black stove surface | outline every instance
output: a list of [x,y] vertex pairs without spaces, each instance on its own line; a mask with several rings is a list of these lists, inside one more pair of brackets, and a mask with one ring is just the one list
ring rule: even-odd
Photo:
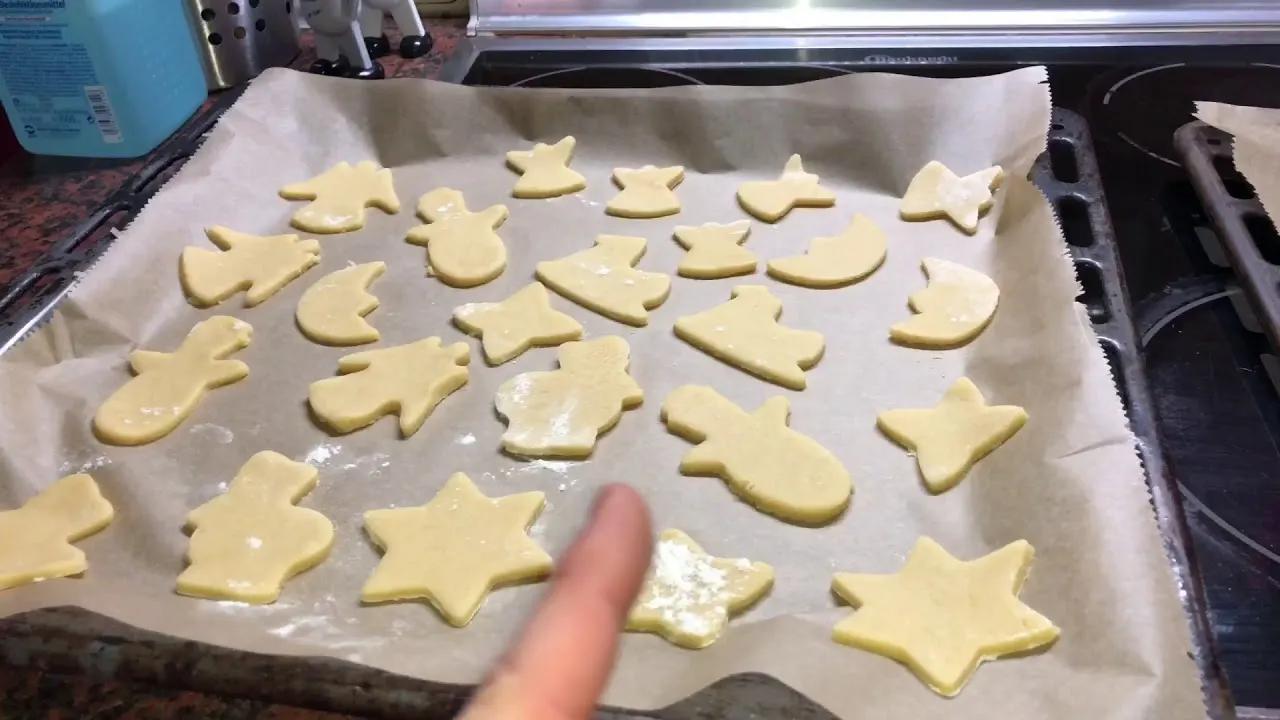
[[[1179,488],[1205,588],[1218,659],[1225,668],[1234,702],[1243,707],[1280,708],[1280,525],[1273,520],[1280,516],[1280,366],[1256,323],[1172,146],[1175,129],[1190,121],[1197,99],[1280,108],[1280,48],[1129,48],[929,51],[930,59],[944,64],[922,64],[891,50],[649,51],[557,51],[533,53],[495,50],[481,53],[465,78],[465,84],[573,87],[655,87],[684,84],[779,84],[807,81],[863,69],[949,77],[989,74],[1032,64],[1048,64],[1055,105],[1079,112],[1090,125],[1139,332],[1167,458]],[[1266,257],[1280,265],[1280,238],[1269,227],[1257,238]],[[1231,188],[1248,194],[1248,185],[1228,168],[1221,168]]]

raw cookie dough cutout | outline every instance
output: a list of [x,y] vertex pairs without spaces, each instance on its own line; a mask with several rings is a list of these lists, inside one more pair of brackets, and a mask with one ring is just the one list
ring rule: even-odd
[[319,243],[314,239],[300,240],[297,235],[256,236],[238,232],[222,226],[215,226],[205,230],[209,240],[222,249],[217,251],[191,246],[184,248],[180,257],[180,279],[188,300],[197,307],[208,307],[220,303],[239,291],[245,290],[244,307],[255,306],[268,298],[319,261]]
[[757,258],[753,253],[742,247],[750,230],[750,221],[740,220],[728,224],[708,223],[698,226],[676,226],[674,235],[678,243],[688,251],[682,259],[678,267],[678,274],[684,277],[699,279],[716,279],[754,273],[757,266]]
[[958,264],[936,258],[924,258],[922,266],[928,278],[928,287],[909,296],[909,306],[917,314],[891,327],[890,338],[899,344],[932,349],[947,349],[961,346],[973,340],[987,327],[997,308],[1000,290],[988,276]]
[[612,177],[621,190],[606,206],[606,213],[620,217],[638,219],[656,218],[678,213],[681,208],[680,202],[673,190],[684,178],[684,166],[658,167],[647,165],[639,169],[625,168],[615,168]]
[[424,598],[454,627],[463,627],[472,620],[489,592],[497,586],[540,580],[550,574],[552,558],[526,534],[544,506],[544,493],[528,492],[493,498],[486,497],[464,473],[455,473],[425,506],[374,510],[364,513],[365,529],[385,554],[362,589],[361,600],[367,604]]
[[712,475],[722,478],[733,492],[758,509],[787,521],[807,525],[818,525],[831,521],[847,507],[853,490],[851,478],[839,460],[814,440],[789,428],[789,403],[785,397],[775,396],[753,412],[747,413],[709,387],[689,385],[678,388],[669,395],[662,407],[661,416],[670,431],[697,445],[686,453],[680,464],[681,472],[693,475]]
[[989,406],[976,386],[967,378],[962,377],[949,388],[938,406],[926,409],[900,409],[881,412],[877,419],[877,425],[886,435],[915,455],[923,478],[929,490],[936,494],[950,489],[961,481],[973,465],[1013,436],[1025,423],[1028,415],[1021,406]]
[[332,523],[321,513],[294,505],[315,487],[318,473],[314,466],[291,460],[277,452],[265,451],[253,455],[240,469],[225,493],[212,499],[189,513],[186,523],[191,535],[186,556],[189,565],[177,578],[176,591],[186,596],[269,605],[277,600],[286,580],[320,563],[329,553],[334,535]]
[[925,221],[946,217],[959,228],[971,235],[976,233],[981,214],[986,212],[994,203],[993,192],[1003,182],[1004,174],[1002,167],[994,166],[960,178],[945,165],[936,161],[931,161],[914,176],[901,202],[900,211],[902,219],[910,221]]
[[768,274],[776,279],[801,286],[820,289],[840,287],[862,280],[878,269],[885,259],[887,247],[884,233],[866,216],[857,213],[847,228],[838,235],[818,237],[812,240],[806,254],[772,260],[768,264]]
[[722,558],[709,555],[684,532],[668,528],[660,534],[655,544],[650,568],[640,593],[630,611],[626,625],[627,630],[655,633],[677,646],[692,649],[703,648],[715,642],[724,632],[730,616],[743,612],[759,600],[772,586],[774,574],[772,566],[742,558]]
[[648,311],[660,305],[668,296],[671,283],[668,275],[637,270],[633,267],[645,253],[645,238],[613,235],[599,235],[594,247],[556,260],[539,262],[536,267],[536,276],[555,291],[580,305],[617,321],[636,326],[647,326]]
[[858,610],[834,626],[833,640],[902,662],[934,691],[949,698],[959,693],[980,663],[1014,653],[1023,653],[1053,643],[1060,630],[1018,598],[1034,556],[1034,548],[1022,539],[973,561],[959,561],[929,537],[920,537],[902,569],[893,575],[838,573],[834,576],[833,591]]
[[484,284],[499,276],[506,266],[507,252],[503,241],[495,231],[508,218],[508,209],[503,205],[494,205],[474,213],[467,209],[462,193],[450,188],[439,188],[421,196],[418,206],[418,215],[430,224],[417,226],[408,231],[406,241],[426,247],[431,272],[448,285],[465,288]]
[[297,323],[304,335],[314,342],[327,345],[342,346],[358,345],[377,341],[381,335],[364,317],[379,306],[378,298],[366,291],[370,284],[385,272],[386,264],[379,261],[350,266],[322,277],[305,292],[299,302],[295,315]]
[[324,426],[336,433],[345,434],[372,424],[385,415],[397,413],[402,437],[409,437],[417,431],[437,404],[468,381],[469,348],[464,342],[442,347],[440,337],[430,337],[413,343],[381,349],[370,350],[342,357],[338,365],[340,376],[320,380],[310,384],[309,406]]
[[96,483],[89,474],[79,473],[62,478],[16,509],[0,512],[0,590],[28,583],[80,574],[86,571],[88,565],[84,552],[71,544],[103,529],[113,520],[114,512],[112,505],[102,497]]
[[522,373],[503,383],[497,391],[495,402],[497,411],[510,425],[502,437],[505,451],[521,456],[581,458],[589,456],[594,449],[598,436],[612,428],[620,419],[623,411],[640,406],[644,392],[628,373],[629,345],[620,337],[606,337],[588,341],[565,343],[558,350],[559,370]]
[[580,338],[584,329],[575,319],[552,308],[547,290],[541,283],[533,282],[501,302],[493,303],[469,303],[454,309],[453,318],[456,325],[469,334],[480,336],[487,362],[491,365],[500,365],[518,356],[531,347],[549,347]]
[[360,229],[365,225],[366,207],[376,207],[389,214],[399,213],[400,203],[395,191],[391,172],[372,161],[363,161],[354,166],[342,161],[320,175],[305,181],[287,185],[279,191],[281,197],[290,200],[312,200],[294,214],[291,223],[294,227],[309,232],[325,234],[341,233]]
[[714,357],[763,379],[794,390],[803,390],[806,386],[805,370],[814,366],[823,354],[825,343],[822,335],[816,331],[796,330],[780,325],[777,321],[782,311],[782,303],[764,286],[744,285],[735,287],[730,301],[703,312],[677,319],[674,327],[677,336]]
[[509,151],[505,156],[509,166],[522,174],[513,188],[512,195],[518,198],[551,198],[579,191],[586,187],[585,177],[568,167],[576,144],[575,137],[567,136],[553,145],[537,143],[531,151]]
[[99,408],[93,419],[93,428],[99,439],[114,445],[138,445],[154,441],[170,433],[193,411],[208,389],[220,387],[243,379],[250,370],[244,362],[225,358],[250,344],[252,328],[249,324],[228,316],[213,316],[195,325],[176,351],[171,353],[137,350],[129,354],[130,365],[136,376],[111,395]]
[[820,208],[833,206],[836,200],[834,193],[819,184],[819,177],[804,170],[800,155],[794,154],[789,158],[779,179],[774,181],[752,181],[741,184],[737,192],[738,201],[744,209],[758,219],[774,224],[796,207]]

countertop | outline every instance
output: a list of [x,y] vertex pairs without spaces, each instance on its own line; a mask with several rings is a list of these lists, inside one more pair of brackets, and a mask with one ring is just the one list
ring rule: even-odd
[[[54,243],[70,234],[106,201],[108,197],[152,159],[149,155],[130,160],[80,159],[32,156],[21,151],[0,167],[0,294],[17,277],[36,263]],[[465,32],[465,21],[457,19],[430,20],[430,32],[434,40],[433,51],[421,58],[406,60],[393,53],[380,59],[388,77],[434,78]],[[303,51],[292,67],[305,70],[314,59],[309,37],[303,37]],[[187,123],[194,123],[207,112],[213,103],[212,97]],[[398,46],[398,38],[391,43],[393,48]]]
[[[112,193],[151,160],[150,156],[124,161],[37,157],[22,153],[0,166],[0,276],[0,296],[7,285],[39,261],[53,244],[74,232]],[[0,718],[140,718],[206,717],[284,720],[319,717],[328,720],[350,717],[259,701],[79,675],[68,675],[27,667],[13,667],[0,662]],[[392,53],[380,60],[389,77],[434,78],[465,32],[464,20],[433,20],[429,23],[434,42],[433,50],[421,59],[405,60]],[[308,37],[303,39],[303,52],[292,66],[305,70],[315,57]],[[210,110],[212,98],[187,122],[194,123]],[[397,47],[399,39],[393,38],[392,47]]]

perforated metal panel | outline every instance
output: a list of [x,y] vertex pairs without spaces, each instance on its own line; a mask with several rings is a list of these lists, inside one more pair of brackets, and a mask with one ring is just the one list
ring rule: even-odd
[[298,31],[295,16],[295,0],[184,0],[200,48],[208,85],[212,89],[221,89],[244,82],[270,67],[288,65],[299,53]]

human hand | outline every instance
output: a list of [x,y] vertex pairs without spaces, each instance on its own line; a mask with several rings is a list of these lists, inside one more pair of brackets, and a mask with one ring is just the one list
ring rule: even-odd
[[461,720],[582,720],[590,717],[614,664],[619,634],[648,567],[652,548],[652,535],[648,510],[642,498],[628,486],[614,484],[599,490],[590,520],[558,564],[549,591],[515,643],[495,667],[461,715]]

